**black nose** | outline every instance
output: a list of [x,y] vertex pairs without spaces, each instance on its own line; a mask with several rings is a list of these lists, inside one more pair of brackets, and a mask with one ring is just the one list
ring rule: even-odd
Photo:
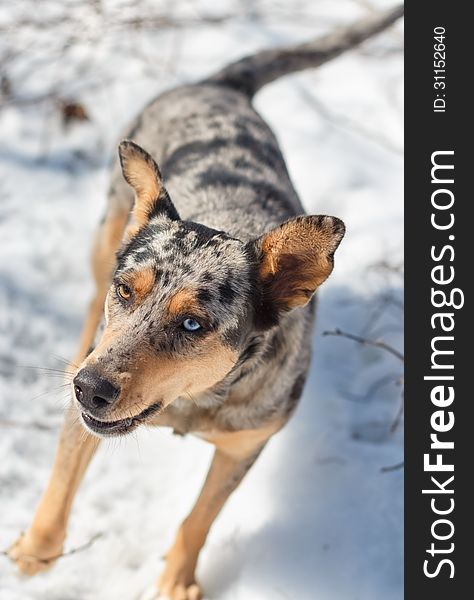
[[88,368],[85,368],[80,370],[73,380],[75,396],[79,403],[85,407],[93,416],[100,416],[118,397],[120,393],[120,388],[115,386],[96,371]]

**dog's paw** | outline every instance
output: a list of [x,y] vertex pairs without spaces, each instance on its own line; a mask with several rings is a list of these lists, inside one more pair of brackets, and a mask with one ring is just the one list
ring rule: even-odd
[[49,539],[40,539],[29,530],[21,535],[8,551],[8,556],[17,566],[21,573],[31,576],[43,571],[47,570],[52,567],[56,559],[62,553],[62,542],[56,542]]
[[167,592],[161,592],[159,591],[157,596],[155,596],[156,600],[201,600],[202,598],[201,592],[199,587],[197,584],[193,584],[190,586],[186,586],[178,584]]
[[195,580],[194,573],[196,560],[190,559],[188,554],[183,550],[181,545],[178,543],[167,553],[165,567],[158,581],[159,599],[174,600],[202,600],[201,590]]
[[201,600],[202,596],[198,585],[195,583],[188,586],[178,584],[167,591],[161,591],[156,586],[147,590],[141,595],[139,600]]
[[176,571],[172,564],[168,563],[158,582],[159,595],[158,596],[159,599],[174,600],[202,600],[201,590],[195,581],[193,577],[181,570]]

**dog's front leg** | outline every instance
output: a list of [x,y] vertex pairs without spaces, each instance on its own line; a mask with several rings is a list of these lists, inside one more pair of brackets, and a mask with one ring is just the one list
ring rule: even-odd
[[75,493],[86,469],[99,443],[99,439],[88,434],[80,423],[76,412],[72,408],[67,410],[61,433],[52,473],[49,482],[37,508],[32,523],[28,529],[10,549],[9,554],[23,573],[31,575],[51,567],[55,560],[49,558],[57,557],[61,552],[66,533],[68,519]]
[[217,447],[205,482],[197,502],[189,515],[180,526],[174,543],[166,557],[166,565],[158,583],[159,591],[165,596],[174,600],[198,600],[201,596],[194,574],[199,554],[212,524],[230,495],[238,486],[259,455],[267,440],[279,427],[273,427],[269,429],[230,433],[207,438]]

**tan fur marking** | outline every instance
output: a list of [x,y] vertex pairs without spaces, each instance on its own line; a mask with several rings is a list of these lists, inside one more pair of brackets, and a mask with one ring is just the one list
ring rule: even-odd
[[179,291],[170,299],[167,311],[170,317],[182,315],[185,316],[188,312],[193,315],[199,315],[202,311],[198,302],[196,294],[193,290],[187,289],[183,289]]
[[236,457],[245,457],[266,440],[282,428],[285,423],[283,420],[278,420],[258,429],[243,430],[234,432],[226,432],[218,431],[204,432],[198,436],[211,443],[224,453]]
[[148,216],[154,202],[160,194],[161,188],[157,179],[154,171],[147,162],[141,159],[129,159],[127,162],[128,181],[135,191],[136,197],[135,205],[133,210],[134,220],[140,226],[144,225],[148,220]]
[[155,169],[140,155],[128,155],[124,160],[124,168],[126,172],[127,180],[135,191],[140,200],[151,201],[158,197],[161,190],[161,185],[157,179]]
[[125,231],[124,238],[124,242],[127,242],[131,240],[138,232],[140,228],[136,223],[130,223],[127,227]]
[[152,267],[146,267],[128,274],[124,278],[128,286],[129,285],[141,301],[153,288],[155,281],[155,273]]

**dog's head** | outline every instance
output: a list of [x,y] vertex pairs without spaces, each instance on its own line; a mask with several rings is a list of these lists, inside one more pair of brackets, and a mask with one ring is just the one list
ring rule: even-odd
[[74,394],[86,428],[99,435],[115,435],[129,432],[179,397],[193,399],[225,379],[238,363],[251,335],[277,325],[284,314],[308,302],[318,286],[328,277],[333,268],[333,255],[344,234],[344,225],[338,218],[323,216],[296,217],[252,242],[245,242],[199,224],[181,220],[163,184],[158,166],[148,154],[133,142],[123,141],[119,149],[123,175],[136,194],[131,222],[117,256],[117,267],[105,303],[105,328],[99,343],[82,364],[73,382]]

